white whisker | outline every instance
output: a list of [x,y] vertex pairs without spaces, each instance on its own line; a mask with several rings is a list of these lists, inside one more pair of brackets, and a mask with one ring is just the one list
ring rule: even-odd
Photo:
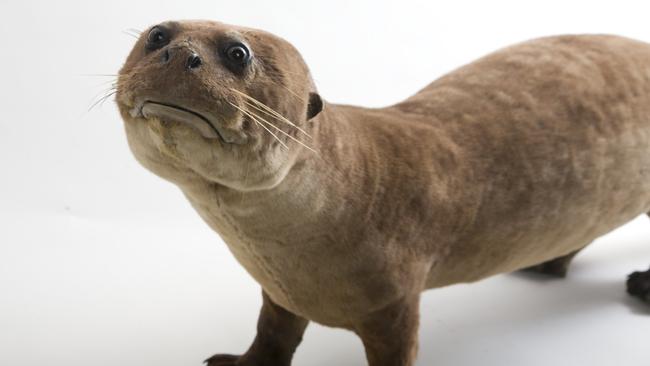
[[306,135],[310,138],[312,137],[305,131],[292,122],[282,115],[265,104],[254,98],[236,89],[231,88],[231,90],[252,101],[261,108],[265,109],[267,114],[271,114],[275,118],[287,123],[294,127]]
[[281,129],[273,124],[269,122],[260,116],[250,111],[244,111],[240,109],[241,110],[252,118],[257,118],[263,122],[267,124],[286,136],[313,152],[316,153],[316,151],[302,142]]
[[233,103],[228,103],[246,115],[272,135],[279,143],[287,149],[289,149],[287,145],[279,139],[277,135],[276,135],[259,121],[259,120],[248,112]]

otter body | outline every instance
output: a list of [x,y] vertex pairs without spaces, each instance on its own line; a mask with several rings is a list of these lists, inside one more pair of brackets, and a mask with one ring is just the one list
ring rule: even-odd
[[[255,342],[244,356],[215,355],[207,361],[211,365],[288,365],[309,320],[355,331],[364,343],[370,365],[413,365],[417,347],[418,298],[421,291],[562,260],[564,271],[573,255],[594,239],[650,210],[650,45],[615,36],[567,36],[539,39],[503,49],[442,77],[403,102],[385,108],[373,109],[323,103],[298,53],[285,41],[264,32],[207,22],[173,22],[162,25],[168,42],[151,48],[151,33],[137,44],[121,72],[117,96],[131,147],[137,159],[147,168],[178,185],[203,219],[221,236],[237,259],[264,289],[264,302]],[[229,45],[223,50],[224,37],[234,37],[249,54],[246,66],[232,71]],[[640,273],[635,281],[645,299],[648,273]],[[179,118],[157,103],[169,105],[182,112]],[[166,79],[157,75],[162,69],[173,75]],[[295,123],[295,127],[281,123],[285,117]]]

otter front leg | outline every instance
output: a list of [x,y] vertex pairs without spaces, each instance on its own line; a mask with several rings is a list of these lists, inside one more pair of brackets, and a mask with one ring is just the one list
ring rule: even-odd
[[369,366],[413,366],[417,355],[418,341],[419,309],[419,294],[401,299],[387,307],[372,314],[355,326],[355,330],[361,339],[364,345]]
[[260,312],[257,327],[257,334],[253,343],[247,352],[241,356],[218,354],[211,357],[204,362],[209,366],[289,366],[296,348],[300,343],[304,332],[308,324],[308,320],[291,313],[274,303],[264,291],[263,294],[263,305]]

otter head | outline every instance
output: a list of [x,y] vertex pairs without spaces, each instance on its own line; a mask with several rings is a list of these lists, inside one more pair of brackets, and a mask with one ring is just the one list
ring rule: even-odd
[[271,34],[256,30],[207,21],[170,21],[151,27],[141,35],[119,73],[116,99],[125,127],[130,147],[137,159],[147,168],[164,178],[180,183],[184,181],[201,178],[229,187],[242,190],[268,189],[275,186],[286,176],[297,156],[309,143],[310,120],[322,110],[323,104],[315,88],[308,69],[300,55],[289,43]]

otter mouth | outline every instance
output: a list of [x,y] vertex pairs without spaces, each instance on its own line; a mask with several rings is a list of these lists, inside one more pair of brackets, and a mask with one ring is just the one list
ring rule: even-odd
[[211,139],[219,139],[225,143],[232,143],[235,141],[228,141],[224,136],[215,123],[214,123],[206,116],[190,109],[173,104],[147,100],[130,112],[133,117],[158,118],[167,121],[173,121],[183,123],[192,127],[200,133],[203,137]]

